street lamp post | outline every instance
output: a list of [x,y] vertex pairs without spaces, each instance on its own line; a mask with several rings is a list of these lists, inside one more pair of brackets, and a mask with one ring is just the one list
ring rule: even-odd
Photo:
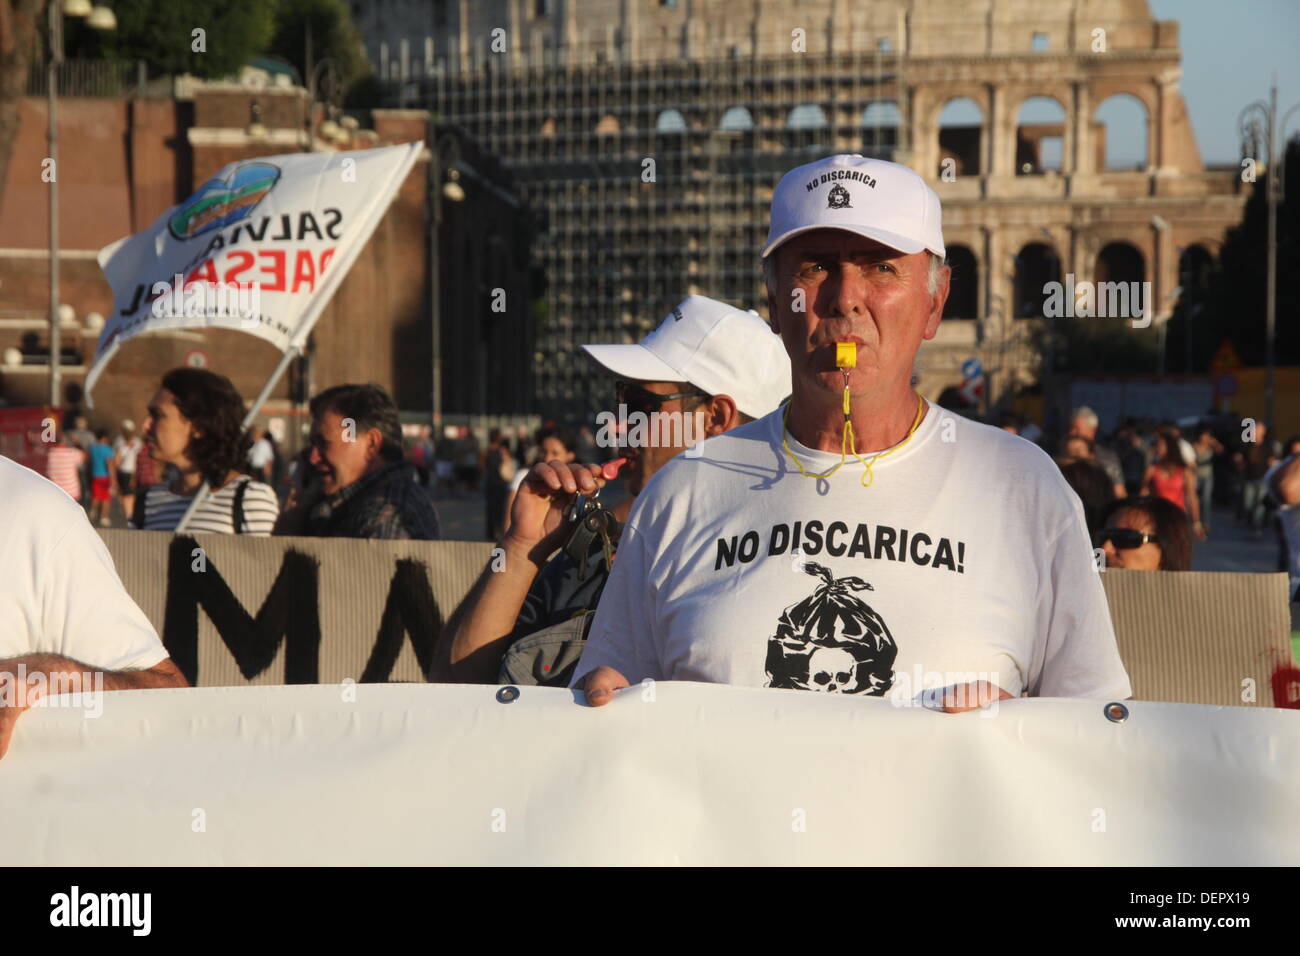
[[1247,106],[1240,114],[1239,121],[1244,156],[1259,158],[1261,144],[1267,165],[1266,198],[1268,230],[1267,247],[1266,337],[1266,424],[1271,433],[1275,423],[1275,348],[1277,241],[1277,205],[1284,197],[1285,142],[1280,141],[1279,132],[1284,136],[1287,122],[1300,107],[1300,103],[1293,105],[1283,116],[1279,124],[1277,110],[1277,86],[1274,80],[1268,101],[1259,100]]
[[85,18],[92,29],[107,31],[115,29],[116,21],[111,9],[102,6],[92,7],[90,0],[48,0],[47,133],[51,171],[49,195],[49,370],[49,403],[53,408],[61,405],[61,351],[59,295],[59,207],[58,184],[60,172],[58,166],[58,70],[64,59],[63,16]]

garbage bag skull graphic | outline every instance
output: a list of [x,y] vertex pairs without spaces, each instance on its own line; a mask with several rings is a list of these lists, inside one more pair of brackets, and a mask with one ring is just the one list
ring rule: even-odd
[[892,687],[897,646],[880,614],[851,592],[875,589],[859,577],[834,578],[829,569],[808,561],[803,570],[822,579],[813,594],[784,609],[774,634],[769,637],[766,665],[769,687],[811,690],[817,692],[882,696]]

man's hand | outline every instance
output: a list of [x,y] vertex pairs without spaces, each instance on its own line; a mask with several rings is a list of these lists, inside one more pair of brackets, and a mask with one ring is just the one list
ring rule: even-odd
[[600,465],[567,464],[559,460],[533,465],[516,494],[511,511],[510,528],[502,542],[507,546],[514,545],[524,548],[539,565],[561,545],[565,512],[576,493],[590,494],[607,483],[600,473]]
[[584,689],[588,706],[597,707],[607,705],[613,698],[614,692],[630,686],[628,680],[619,672],[612,667],[600,666],[586,676],[584,683]]
[[945,713],[963,713],[983,708],[993,702],[1012,698],[1012,695],[989,681],[978,681],[953,685],[942,690],[938,699],[938,709]]
[[[69,692],[88,691],[95,688],[83,687],[83,677],[100,672],[103,676],[103,690],[140,689],[190,686],[170,657],[145,670],[113,672],[91,667],[56,655],[37,654],[0,661],[0,760],[7,752],[18,717],[35,703],[51,680],[62,679],[60,688]],[[44,674],[45,680],[33,683],[29,678],[36,673]]]
[[11,693],[16,693],[16,688],[9,690],[15,686],[10,683],[5,690],[5,697],[0,699],[0,760],[3,758],[8,749],[15,725],[19,715],[33,703],[37,695],[29,691],[21,704],[14,700],[8,699]]

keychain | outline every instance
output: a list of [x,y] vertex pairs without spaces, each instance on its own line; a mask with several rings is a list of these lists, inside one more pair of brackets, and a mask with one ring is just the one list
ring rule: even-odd
[[[612,568],[613,549],[610,537],[610,530],[615,520],[612,514],[599,500],[601,488],[597,488],[590,494],[580,494],[576,496],[567,514],[567,519],[572,526],[563,549],[577,569],[578,580],[585,580],[588,570],[588,556],[593,540],[600,538],[606,572]],[[602,468],[602,476],[613,481],[626,458],[620,458],[605,464]]]

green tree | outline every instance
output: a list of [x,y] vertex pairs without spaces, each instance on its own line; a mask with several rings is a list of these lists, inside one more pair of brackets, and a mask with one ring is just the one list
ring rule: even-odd
[[37,35],[37,23],[44,8],[42,0],[0,0],[0,205],[3,201],[7,169],[17,135],[19,105],[26,92],[31,56]]
[[1157,368],[1158,332],[1153,325],[1145,329],[1134,328],[1129,320],[1117,318],[1079,318],[1058,317],[1044,320],[1043,324],[1030,338],[1047,368],[1048,362],[1056,373],[1154,374]]
[[[1206,372],[1213,356],[1224,339],[1230,339],[1246,365],[1264,365],[1266,358],[1267,240],[1267,178],[1274,173],[1270,169],[1258,178],[1243,210],[1242,223],[1228,231],[1207,285],[1183,289],[1168,331],[1168,368],[1182,370],[1186,364],[1187,336],[1191,335],[1192,373]],[[1277,270],[1275,336],[1277,365],[1300,365],[1300,288],[1293,278],[1300,273],[1300,142],[1293,139],[1285,152],[1287,194],[1277,208]]]
[[205,78],[220,78],[233,74],[266,48],[273,34],[275,6],[262,0],[223,0],[219,4],[206,0],[114,0],[112,5],[117,21],[117,30],[100,34],[77,22],[69,21],[66,30],[66,47],[69,56],[145,62],[152,76],[188,73]]
[[307,61],[307,44],[310,37],[312,63],[316,64],[325,58],[332,60],[342,88],[336,92],[341,97],[355,84],[369,73],[369,65],[362,52],[360,36],[342,0],[279,0],[276,10],[275,29],[267,51],[288,61],[296,67],[306,84],[309,65]]

